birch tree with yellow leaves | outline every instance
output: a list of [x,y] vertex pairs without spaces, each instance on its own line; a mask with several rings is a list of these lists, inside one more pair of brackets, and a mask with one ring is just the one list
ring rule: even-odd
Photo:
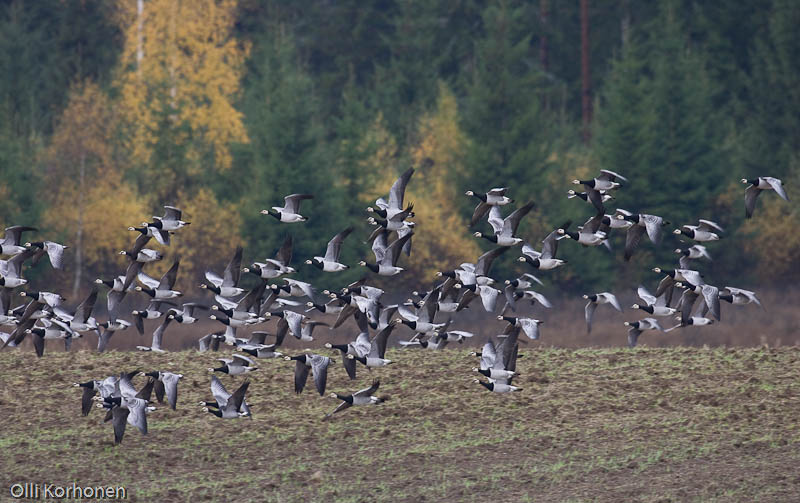
[[179,190],[199,181],[203,175],[215,170],[226,170],[232,163],[230,148],[233,143],[247,143],[248,138],[242,119],[242,113],[232,105],[239,92],[244,60],[249,52],[247,46],[236,39],[233,30],[236,19],[237,0],[149,0],[136,2],[119,1],[118,23],[124,35],[124,45],[115,82],[119,92],[122,140],[130,160],[140,173],[140,187],[162,200],[175,196]]
[[[438,100],[435,109],[424,115],[419,122],[416,141],[409,148],[409,157],[416,170],[406,189],[405,202],[414,204],[416,224],[411,257],[401,257],[401,265],[416,282],[426,284],[433,280],[435,272],[452,268],[463,262],[474,262],[482,251],[468,230],[468,222],[459,211],[458,199],[462,197],[459,187],[459,179],[463,176],[464,168],[460,153],[466,140],[458,125],[458,112],[456,98],[444,83],[440,83]],[[373,136],[386,139],[385,147],[375,150],[382,162],[391,157],[390,153],[394,144],[390,136],[378,123],[371,128]],[[392,172],[381,181],[370,196],[372,200],[388,192],[398,173]]]

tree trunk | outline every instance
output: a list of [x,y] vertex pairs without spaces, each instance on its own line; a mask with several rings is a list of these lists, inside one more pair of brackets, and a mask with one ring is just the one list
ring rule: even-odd
[[76,298],[79,292],[82,280],[83,254],[83,245],[82,241],[83,235],[83,217],[85,201],[85,170],[86,172],[85,159],[86,155],[83,151],[80,158],[79,174],[78,209],[78,217],[75,248],[75,273],[72,291],[72,296]]
[[621,41],[623,49],[627,46],[629,39],[629,34],[631,22],[630,0],[622,0],[622,14],[620,22],[621,36]]
[[582,86],[582,110],[583,140],[585,144],[589,143],[591,137],[591,133],[590,129],[592,112],[591,89],[590,84],[590,63],[589,40],[589,29],[588,0],[580,0],[581,36],[581,64]]
[[137,49],[136,56],[137,68],[137,72],[139,72],[144,53],[143,44],[143,27],[144,19],[143,21],[144,0],[137,0]]
[[549,26],[548,28],[549,8],[549,0],[540,0],[540,22],[542,30],[540,37],[540,61],[542,68],[546,73],[549,69],[549,57],[548,34]]

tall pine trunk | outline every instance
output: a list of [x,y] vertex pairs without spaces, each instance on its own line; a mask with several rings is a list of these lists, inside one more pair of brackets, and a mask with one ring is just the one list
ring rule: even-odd
[[582,136],[585,144],[589,143],[591,136],[590,128],[592,115],[592,108],[590,78],[590,62],[589,39],[589,27],[588,0],[580,0],[581,36],[581,65],[582,87],[582,121],[583,129]]
[[80,157],[79,174],[78,207],[78,218],[76,235],[75,258],[75,273],[72,291],[72,296],[77,298],[81,284],[82,279],[83,257],[83,218],[85,202],[85,182],[86,160],[86,153],[82,152]]

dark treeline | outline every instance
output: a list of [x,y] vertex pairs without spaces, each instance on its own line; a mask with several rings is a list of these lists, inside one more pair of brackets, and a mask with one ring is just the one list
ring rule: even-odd
[[[508,185],[518,205],[532,199],[538,206],[523,222],[521,234],[534,244],[567,218],[579,225],[592,214],[591,206],[565,196],[572,178],[586,178],[606,167],[632,180],[607,206],[661,215],[677,226],[707,217],[726,227],[723,240],[708,247],[715,261],[704,266],[713,280],[743,286],[800,279],[800,214],[794,205],[762,196],[754,220],[745,220],[742,179],[762,175],[782,178],[792,198],[800,181],[800,4],[790,0],[629,0],[439,1],[121,0],[116,2],[83,0],[0,1],[0,213],[5,224],[37,225],[51,237],[82,249],[64,279],[72,280],[77,269],[89,278],[121,269],[113,253],[134,237],[125,231],[168,204],[180,205],[194,225],[175,249],[196,272],[224,261],[239,240],[246,245],[246,260],[262,259],[279,247],[287,231],[295,235],[295,260],[323,252],[326,240],[348,225],[357,225],[357,237],[344,250],[343,261],[353,265],[368,252],[364,209],[408,166],[417,168],[407,196],[417,207],[419,241],[404,280],[415,286],[429,281],[437,267],[454,266],[489,246],[471,237],[466,226],[473,202],[462,192]],[[560,250],[569,263],[554,276],[570,288],[629,286],[647,278],[650,266],[673,264],[678,241],[671,235],[658,250],[645,242],[630,264],[622,265],[622,235],[613,238],[614,253],[563,242]],[[307,224],[280,226],[258,213],[293,192],[314,192]],[[493,270],[504,278],[523,269],[512,251]],[[355,267],[335,279],[344,282],[363,273]],[[90,237],[75,243],[79,230]]]

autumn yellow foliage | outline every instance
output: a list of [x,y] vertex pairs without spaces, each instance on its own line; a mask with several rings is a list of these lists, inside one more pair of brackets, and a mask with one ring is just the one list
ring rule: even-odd
[[147,165],[163,131],[165,110],[168,117],[171,141],[183,149],[190,167],[204,164],[199,161],[207,157],[213,158],[215,167],[222,170],[230,167],[232,161],[229,146],[233,142],[248,142],[241,112],[235,109],[232,102],[238,92],[247,48],[233,36],[232,30],[236,19],[236,0],[148,0],[141,15],[137,11],[137,1],[118,1],[119,11],[118,22],[124,34],[124,48],[121,56],[117,82],[120,92],[119,107],[125,126],[125,143],[133,161]]
[[[147,274],[159,278],[172,264],[175,258],[180,257],[181,261],[176,288],[186,293],[196,293],[198,284],[202,281],[206,268],[213,267],[219,275],[231,257],[237,245],[242,244],[240,236],[241,220],[239,210],[234,206],[219,203],[211,191],[203,188],[188,194],[181,194],[171,205],[179,207],[182,211],[182,219],[191,224],[172,234],[170,247],[162,247],[152,240],[150,247],[156,248],[163,252],[166,257],[160,263],[146,266]],[[164,211],[160,209],[154,214],[160,216]],[[150,214],[144,214],[139,217],[149,218]]]
[[[458,125],[458,114],[455,96],[444,84],[440,84],[439,96],[436,108],[421,118],[418,128],[418,140],[410,149],[409,153],[416,170],[407,188],[405,198],[406,204],[413,202],[416,216],[413,220],[416,224],[411,257],[402,257],[399,265],[407,269],[409,275],[424,283],[434,280],[434,272],[453,268],[463,262],[474,262],[482,251],[468,230],[468,222],[460,215],[455,201],[462,196],[458,188],[458,178],[464,170],[459,154],[466,140]],[[373,199],[386,195],[398,176],[398,172],[388,172],[369,195]],[[373,126],[373,135],[382,136],[380,124]],[[383,156],[387,157],[388,149],[379,149]]]

